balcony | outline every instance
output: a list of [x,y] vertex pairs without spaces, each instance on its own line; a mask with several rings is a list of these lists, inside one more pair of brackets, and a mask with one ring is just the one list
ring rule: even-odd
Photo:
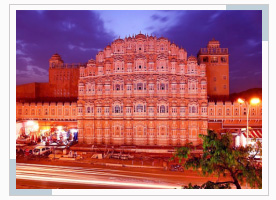
[[201,48],[199,52],[199,54],[208,54],[212,55],[217,54],[217,55],[222,54],[228,54],[228,48],[218,48],[214,49],[208,48]]
[[112,117],[123,117],[125,115],[122,113],[112,113]]
[[134,90],[134,94],[136,95],[143,94],[143,95],[148,93],[147,92],[146,90]]
[[169,117],[169,113],[157,113],[157,117]]
[[145,112],[134,112],[133,115],[135,117],[146,117],[147,115],[147,113]]

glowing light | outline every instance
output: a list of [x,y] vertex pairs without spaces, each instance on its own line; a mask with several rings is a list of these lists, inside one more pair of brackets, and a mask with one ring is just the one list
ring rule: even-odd
[[27,126],[31,126],[34,125],[34,121],[27,121]]
[[260,99],[258,98],[252,98],[250,101],[251,104],[255,105],[260,103]]
[[57,128],[60,132],[61,131],[63,127],[62,126],[58,126]]
[[33,127],[33,128],[36,132],[39,128],[38,124],[35,124]]
[[70,132],[73,133],[79,131],[76,129],[70,129]]
[[[32,180],[47,181],[51,181],[63,183],[69,183],[86,184],[90,185],[93,184],[100,185],[121,186],[146,188],[165,189],[181,189],[181,187],[177,184],[148,182],[143,182],[144,178],[142,177],[136,176],[136,174],[145,174],[138,172],[132,172],[129,175],[111,172],[126,172],[123,170],[111,170],[113,169],[104,170],[101,168],[87,169],[80,167],[73,167],[44,165],[30,164],[26,164],[18,163],[16,171],[16,178],[19,179]],[[99,179],[93,175],[110,176],[110,174],[113,174],[114,178],[119,176],[118,180],[114,179],[111,180],[107,179],[103,179],[103,177],[99,177]],[[157,174],[162,176],[166,176],[163,174]],[[132,181],[135,176],[136,181]],[[95,177],[92,180],[91,177]],[[132,178],[130,180],[126,178]],[[148,174],[153,174],[151,173],[145,173]],[[135,175],[131,174],[134,173]]]
[[243,99],[239,98],[238,101],[240,103],[245,103],[245,101]]

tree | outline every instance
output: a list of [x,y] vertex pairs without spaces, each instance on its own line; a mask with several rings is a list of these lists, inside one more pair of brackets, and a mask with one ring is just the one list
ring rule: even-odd
[[203,140],[203,154],[199,155],[195,155],[191,154],[192,150],[196,148],[190,143],[180,148],[178,148],[173,158],[178,158],[180,163],[184,160],[184,164],[183,165],[185,169],[193,168],[194,169],[201,169],[201,173],[204,175],[209,175],[213,174],[226,176],[226,173],[230,175],[232,179],[231,181],[223,182],[216,182],[216,183],[210,182],[205,183],[202,188],[206,187],[206,183],[209,188],[210,184],[211,183],[212,187],[217,188],[216,185],[229,184],[234,184],[237,189],[241,189],[241,184],[245,181],[250,184],[251,188],[262,188],[262,166],[257,164],[255,160],[255,156],[260,153],[261,148],[261,144],[259,142],[257,147],[248,146],[244,147],[233,147],[232,142],[232,136],[228,133],[220,136],[216,133],[214,131],[208,130],[207,135],[199,135]]

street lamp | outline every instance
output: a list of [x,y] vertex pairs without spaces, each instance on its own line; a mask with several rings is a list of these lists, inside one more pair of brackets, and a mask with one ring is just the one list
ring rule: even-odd
[[248,131],[249,127],[249,122],[248,118],[249,118],[250,105],[256,105],[260,103],[260,99],[258,98],[252,98],[248,104],[247,100],[246,102],[245,99],[239,98],[238,101],[240,103],[245,103],[245,104],[247,108],[247,126],[246,131],[247,129],[246,140],[246,146],[248,143],[248,137],[249,129]]

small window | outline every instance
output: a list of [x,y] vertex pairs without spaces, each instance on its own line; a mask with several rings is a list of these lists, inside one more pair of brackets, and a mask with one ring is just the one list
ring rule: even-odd
[[139,65],[139,69],[143,68],[141,67],[143,66]]
[[227,61],[226,57],[221,57],[221,61],[222,63],[226,63]]
[[216,57],[212,57],[211,59],[211,63],[217,63],[218,62],[218,58]]
[[208,57],[203,57],[203,62],[208,62]]

